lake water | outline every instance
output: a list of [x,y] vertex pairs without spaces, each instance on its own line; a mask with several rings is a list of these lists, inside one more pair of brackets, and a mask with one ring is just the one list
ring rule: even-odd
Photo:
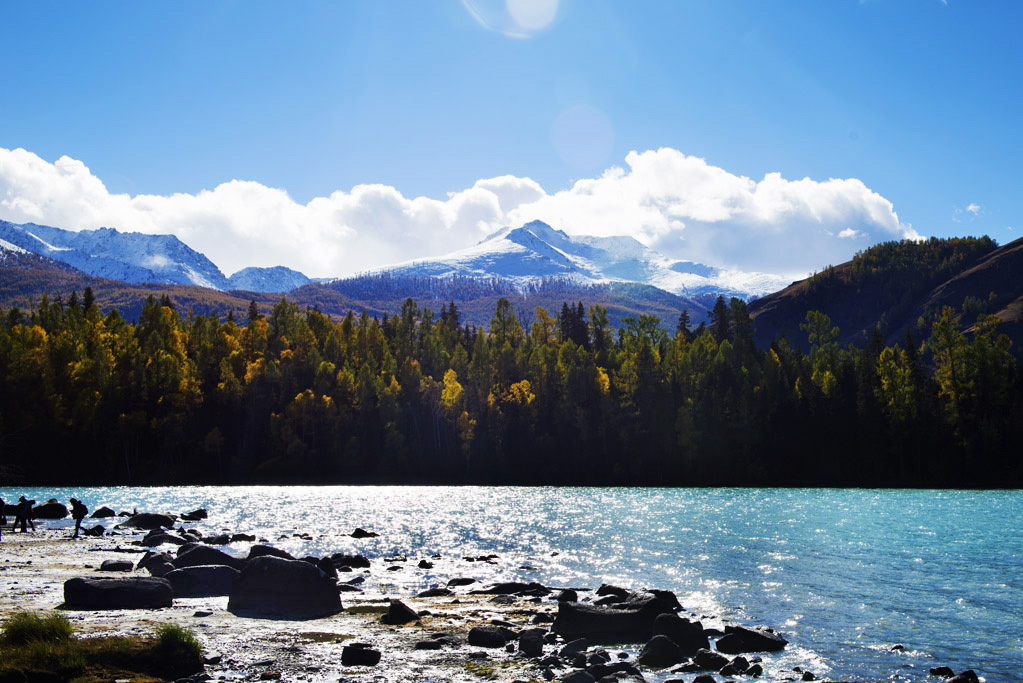
[[[797,664],[833,679],[929,681],[929,667],[973,668],[989,681],[1023,680],[1023,492],[830,490],[515,488],[491,487],[171,487],[153,488],[0,489],[0,496],[10,502],[23,492],[37,499],[79,497],[90,507],[181,513],[201,506],[209,510],[209,520],[196,526],[205,533],[226,530],[255,533],[296,555],[360,552],[375,560],[395,555],[419,558],[441,553],[435,569],[394,572],[394,589],[412,591],[444,583],[451,576],[509,580],[536,580],[551,586],[595,587],[601,583],[675,590],[686,609],[740,623],[770,625],[791,640],[785,653],[766,662],[770,680]],[[356,540],[347,536],[356,526],[379,532],[380,538]],[[461,557],[498,554],[497,564],[467,563]]]

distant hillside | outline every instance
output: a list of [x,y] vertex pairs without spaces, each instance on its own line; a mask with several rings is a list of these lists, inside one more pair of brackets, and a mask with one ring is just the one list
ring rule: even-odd
[[852,261],[828,268],[781,291],[751,302],[749,309],[754,317],[757,344],[764,345],[783,334],[792,342],[807,343],[806,334],[798,328],[808,310],[820,310],[828,315],[841,332],[840,343],[862,344],[877,323],[889,343],[902,340],[908,327],[918,339],[929,336],[931,322],[944,306],[950,306],[963,313],[963,327],[968,330],[981,312],[993,314],[1004,321],[999,330],[1013,338],[1016,353],[1023,344],[1023,238],[1000,247],[988,237],[892,242],[880,244],[856,255]]
[[559,280],[542,282],[522,290],[511,283],[496,279],[405,277],[383,274],[335,281],[328,284],[309,283],[284,295],[237,290],[226,292],[191,285],[131,284],[87,275],[69,265],[38,255],[0,246],[0,307],[34,308],[44,294],[66,300],[76,291],[80,297],[86,285],[91,287],[98,305],[105,311],[115,308],[128,320],[137,318],[147,296],[166,294],[181,312],[191,310],[198,314],[216,313],[222,318],[232,313],[243,324],[251,300],[265,315],[283,295],[303,308],[316,307],[325,314],[339,318],[351,311],[366,311],[371,315],[396,314],[407,297],[412,297],[421,306],[439,313],[441,306],[455,300],[459,307],[463,323],[488,327],[499,298],[507,298],[525,323],[531,322],[535,306],[543,306],[555,314],[564,302],[583,302],[586,306],[597,304],[607,307],[609,320],[613,326],[621,326],[623,318],[645,314],[658,316],[666,329],[673,330],[681,310],[688,309],[694,325],[707,318],[706,304],[648,286],[629,283],[582,285]]

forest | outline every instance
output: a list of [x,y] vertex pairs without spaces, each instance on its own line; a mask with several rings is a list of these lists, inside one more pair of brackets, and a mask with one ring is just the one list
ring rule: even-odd
[[0,310],[0,483],[72,484],[275,483],[454,483],[550,485],[1009,487],[1023,484],[1023,366],[1014,359],[996,318],[981,314],[969,335],[960,332],[962,311],[944,308],[924,339],[907,332],[903,342],[887,346],[879,329],[862,348],[838,346],[839,329],[821,311],[809,310],[801,327],[810,343],[806,350],[780,337],[761,349],[755,346],[752,320],[743,300],[718,298],[709,325],[692,326],[683,310],[670,335],[653,315],[629,317],[615,330],[602,306],[563,302],[561,311],[518,311],[502,297],[486,329],[463,324],[455,302],[431,312],[410,299],[390,317],[350,313],[338,320],[282,298],[266,315],[253,303],[244,321],[177,310],[168,296],[147,299],[136,322],[128,322],[115,310],[103,313],[89,289],[64,301],[45,296],[32,311]]

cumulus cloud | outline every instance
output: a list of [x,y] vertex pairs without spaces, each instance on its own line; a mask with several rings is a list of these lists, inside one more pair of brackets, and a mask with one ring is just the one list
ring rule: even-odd
[[392,263],[441,254],[473,244],[500,227],[541,219],[571,234],[607,236],[630,235],[669,256],[743,269],[798,275],[850,258],[850,237],[871,241],[919,237],[911,227],[900,222],[891,203],[856,179],[788,180],[773,172],[758,181],[733,174],[673,149],[629,153],[624,166],[607,169],[600,177],[581,180],[566,190],[549,193],[532,179],[507,176],[485,179],[441,199],[403,196],[396,188],[384,185],[360,185],[300,204],[283,190],[248,181],[233,180],[196,194],[140,195],[114,194],[80,161],[64,156],[51,164],[25,149],[0,150],[0,218],[16,222],[34,222],[72,229],[112,227],[125,231],[173,234],[208,256],[227,274],[246,266],[288,265],[315,277],[344,275]]
[[975,216],[980,214],[982,207],[975,203],[970,203],[965,210],[975,215]]

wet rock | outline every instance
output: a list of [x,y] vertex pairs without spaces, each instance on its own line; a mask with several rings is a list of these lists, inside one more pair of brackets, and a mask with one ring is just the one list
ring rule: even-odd
[[378,664],[381,658],[380,652],[367,646],[356,644],[342,648],[341,661],[344,666],[374,666]]
[[560,678],[561,683],[595,683],[596,679],[588,672],[582,670],[569,673]]
[[682,651],[676,643],[666,635],[655,635],[644,646],[639,656],[638,661],[645,666],[658,669],[672,666],[681,662],[686,658]]
[[197,545],[172,560],[171,564],[177,569],[193,566],[214,565],[224,565],[240,570],[245,567],[246,561],[228,554],[218,549],[204,545]]
[[603,642],[646,642],[653,634],[653,624],[658,615],[672,612],[672,608],[654,595],[650,594],[632,594],[625,600],[613,606],[593,606],[575,602],[559,602],[558,614],[553,624],[552,630],[569,640],[581,637]]
[[536,624],[545,624],[552,623],[554,619],[554,616],[550,614],[541,612],[534,615],[530,618],[531,623]]
[[750,666],[744,673],[745,676],[754,678],[762,676],[764,672],[763,668],[760,663],[755,663]]
[[375,538],[379,536],[376,532],[372,532],[361,528],[357,528],[349,535],[353,538],[359,539],[370,538]]
[[92,527],[84,529],[83,532],[86,536],[91,537],[102,537],[105,532],[105,528],[101,525],[96,525]]
[[175,535],[163,532],[147,534],[142,540],[140,544],[146,547],[155,547],[166,544],[182,545],[186,543],[185,539]]
[[443,645],[442,643],[435,640],[427,640],[423,641],[419,641],[414,644],[414,649],[421,650],[438,650],[442,649]]
[[48,520],[57,520],[65,518],[70,514],[66,506],[56,501],[51,501],[33,507],[32,516],[35,519]]
[[454,595],[454,592],[447,588],[432,588],[418,593],[416,597],[423,598],[445,597]]
[[194,542],[187,542],[177,547],[176,555],[180,556],[189,551],[199,546],[201,544]]
[[716,650],[728,654],[737,654],[753,652],[767,652],[780,651],[788,644],[786,640],[771,630],[763,628],[753,629],[735,626],[726,626],[724,635],[716,642]]
[[488,588],[471,591],[471,594],[486,595],[546,595],[550,593],[550,589],[537,582],[524,583],[520,582],[502,582],[493,585]]
[[331,555],[331,560],[335,567],[340,570],[346,567],[350,569],[357,568],[370,568],[370,560],[363,555],[348,555],[338,553]]
[[129,572],[133,571],[134,566],[132,562],[128,560],[104,560],[97,571],[110,572]]
[[726,677],[738,675],[743,675],[749,668],[750,664],[746,659],[740,656],[737,656],[730,662],[720,669],[719,674]]
[[491,648],[497,648],[504,647],[505,643],[515,637],[516,633],[504,627],[491,625],[485,625],[473,628],[469,631],[468,638],[469,645]]
[[138,570],[145,569],[157,564],[170,563],[174,558],[168,553],[165,552],[157,553],[148,550],[138,562],[134,568]]
[[478,581],[474,578],[462,577],[457,577],[448,581],[447,586],[450,588],[474,584]]
[[239,542],[254,542],[256,539],[255,535],[248,534],[242,533],[235,533],[230,536],[230,543]]
[[929,670],[930,675],[939,677],[944,678],[951,678],[955,676],[954,671],[950,668],[946,666],[941,666],[939,667],[934,667]]
[[804,671],[801,677],[801,681],[814,681],[818,680],[816,675],[809,671]]
[[729,663],[729,659],[721,654],[708,649],[701,649],[693,657],[694,664],[701,670],[719,670]]
[[342,583],[337,586],[339,592],[362,592],[362,589],[357,587],[357,586],[345,583]]
[[201,508],[181,515],[181,519],[188,521],[196,521],[203,520],[208,518],[208,512],[204,509]]
[[93,518],[107,518],[117,516],[114,510],[106,506],[103,506],[94,511],[90,516]]
[[259,544],[251,547],[248,554],[247,559],[251,560],[258,557],[271,556],[288,560],[296,560],[291,554],[281,549],[272,546]]
[[424,559],[419,562],[417,566],[422,569],[430,569],[434,568],[434,564]]
[[76,577],[64,582],[64,606],[69,609],[96,610],[119,609],[154,609],[172,606],[173,592],[170,583],[163,578],[149,577],[105,578],[88,578]]
[[527,629],[519,632],[518,644],[518,648],[525,656],[533,658],[541,657],[543,653],[544,638],[547,632],[543,629]]
[[954,677],[947,679],[947,683],[979,683],[979,679],[976,673],[972,670],[967,670]]
[[335,582],[316,567],[304,562],[268,556],[253,559],[247,563],[235,582],[228,601],[228,610],[234,612],[246,612],[286,618],[305,619],[327,616],[338,613],[343,609]]
[[658,615],[654,620],[653,631],[654,635],[664,635],[671,639],[681,650],[685,656],[692,657],[699,649],[710,649],[710,644],[700,622],[693,622],[670,613]]
[[240,573],[237,569],[222,565],[204,565],[187,567],[170,572],[164,576],[172,585],[175,597],[201,597],[224,596],[229,595]]
[[694,678],[692,683],[716,683],[715,679],[712,675],[708,674],[701,674]]
[[584,653],[590,646],[590,641],[585,638],[578,638],[567,643],[559,652],[559,656],[565,659],[571,660],[578,655]]
[[559,602],[578,602],[578,594],[576,590],[570,589],[564,589],[557,594],[556,600]]
[[173,528],[176,519],[171,515],[152,513],[141,513],[130,516],[127,520],[119,524],[119,526],[146,530],[150,530],[160,528]]
[[383,623],[390,625],[400,625],[420,620],[417,612],[401,601],[396,599],[391,599],[389,605],[388,611],[382,618]]
[[220,534],[213,536],[207,537],[202,540],[205,543],[209,545],[226,545],[231,542],[231,538],[226,534]]

